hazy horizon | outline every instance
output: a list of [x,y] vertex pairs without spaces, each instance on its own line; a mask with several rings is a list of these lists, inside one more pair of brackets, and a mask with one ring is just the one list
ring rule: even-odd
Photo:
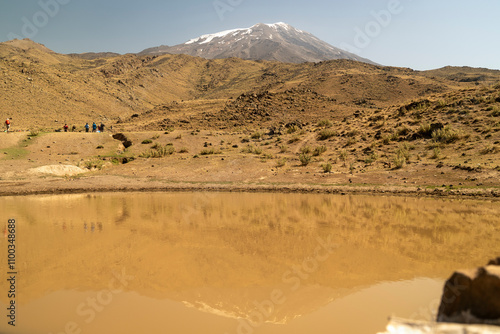
[[373,1],[361,0],[349,2],[312,0],[305,5],[297,0],[268,2],[260,0],[249,2],[242,0],[194,0],[182,2],[164,2],[157,0],[134,1],[128,0],[123,1],[111,0],[104,3],[96,0],[90,0],[83,3],[71,0],[41,0],[21,2],[1,2],[0,8],[0,43],[15,38],[29,38],[59,53],[112,52],[123,54],[139,52],[147,48],[163,45],[178,45],[198,36],[238,28],[247,28],[259,23],[285,22],[301,30],[309,32],[333,46],[344,49],[383,65],[413,68],[417,70],[427,70],[450,66],[464,66],[500,69],[500,46],[494,42],[496,34],[500,33],[500,23],[495,17],[500,10],[500,4],[485,0],[474,3],[463,1],[445,1],[438,3],[427,0],[418,1],[404,0]]

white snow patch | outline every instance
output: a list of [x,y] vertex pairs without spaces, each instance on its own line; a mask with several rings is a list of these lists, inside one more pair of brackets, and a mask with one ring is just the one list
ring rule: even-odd
[[[187,45],[195,43],[202,44],[207,44],[211,42],[217,38],[223,38],[230,35],[234,36],[241,35],[248,35],[254,33],[253,28],[256,26],[252,26],[254,27],[227,30],[212,34],[207,34],[190,40],[185,43]],[[288,24],[281,22],[270,24],[264,24],[276,30],[279,30],[279,28],[284,29],[287,31],[295,30],[296,31],[302,33],[302,31],[294,28]]]
[[218,38],[222,38],[228,35],[236,33],[243,30],[248,30],[246,29],[231,29],[233,30],[228,30],[217,33],[203,35],[197,38],[189,40],[189,41],[184,44],[194,44],[192,43],[206,44],[212,41],[213,39]]
[[292,27],[287,24],[283,22],[279,22],[277,23],[269,24],[265,24],[268,26],[275,29],[282,28],[288,31],[288,30],[292,28]]

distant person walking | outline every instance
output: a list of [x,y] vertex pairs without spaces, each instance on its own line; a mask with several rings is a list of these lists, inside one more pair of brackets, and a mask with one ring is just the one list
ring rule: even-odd
[[101,127],[101,132],[104,132],[105,125],[102,123],[101,122],[100,129]]
[[74,124],[72,127],[72,130],[70,131],[75,132],[76,131],[76,127]]
[[85,130],[88,134],[90,126],[89,125],[87,122],[85,126]]
[[64,126],[64,132],[68,132],[69,127],[66,123]]
[[7,118],[5,122],[6,127],[6,131],[9,132],[11,123],[9,119]]
[[97,130],[97,125],[94,121],[92,127],[92,132],[96,132]]

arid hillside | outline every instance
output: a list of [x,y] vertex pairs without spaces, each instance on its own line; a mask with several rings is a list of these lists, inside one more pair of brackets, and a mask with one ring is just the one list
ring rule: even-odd
[[[376,108],[382,108],[435,94],[440,94],[479,84],[489,84],[500,80],[500,71],[465,69],[452,68],[427,73],[398,68],[382,67],[345,60],[316,63],[293,64],[259,61],[246,61],[234,58],[217,60],[210,60],[182,55],[149,56],[101,54],[85,54],[81,56],[57,54],[43,46],[27,39],[0,43],[0,68],[2,75],[0,109],[4,117],[13,118],[13,129],[26,130],[35,128],[60,129],[65,123],[77,125],[80,130],[86,122],[104,122],[109,125],[126,120],[133,115],[146,115],[143,122],[150,123],[165,119],[163,111],[171,109],[179,111],[182,117],[194,115],[201,118],[200,110],[222,119],[227,116],[216,116],[222,109],[225,113],[242,105],[234,100],[243,94],[273,96],[271,112],[292,113],[299,111],[307,118],[309,113],[330,115],[330,111],[351,114],[358,110],[366,111]],[[307,104],[288,99],[290,92],[306,92]],[[255,105],[254,101],[247,101],[249,109]],[[211,122],[205,122],[202,127],[212,127]]]
[[[29,40],[0,43],[1,92],[0,109],[4,117],[12,118],[12,133],[1,133],[0,145],[0,181],[8,193],[51,192],[101,190],[188,188],[221,187],[225,189],[254,189],[262,186],[274,189],[311,189],[331,191],[407,192],[411,193],[500,196],[500,71],[466,68],[445,68],[424,73],[402,68],[383,67],[345,60],[298,64],[231,59],[209,60],[183,55],[146,56],[97,54],[78,56],[57,54]],[[82,133],[84,123],[106,123],[106,133]],[[77,128],[73,133],[58,133],[66,123]]]

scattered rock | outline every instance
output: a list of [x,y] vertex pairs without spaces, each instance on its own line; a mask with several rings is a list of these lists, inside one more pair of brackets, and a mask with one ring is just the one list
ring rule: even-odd
[[53,165],[49,166],[44,166],[36,168],[30,169],[28,172],[31,174],[46,174],[58,176],[71,176],[80,174],[84,173],[88,171],[79,167],[71,165]]
[[455,272],[446,283],[444,289],[442,298],[438,313],[438,322],[448,322],[482,324],[495,324],[500,325],[500,258],[490,261],[488,265],[474,270],[465,270]]
[[500,257],[497,258],[489,261],[491,262],[488,263],[488,266],[492,265],[499,266],[500,266]]

